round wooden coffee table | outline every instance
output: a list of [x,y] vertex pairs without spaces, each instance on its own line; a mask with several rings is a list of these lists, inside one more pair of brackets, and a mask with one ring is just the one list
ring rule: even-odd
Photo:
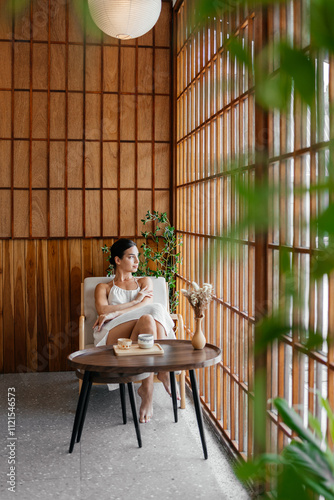
[[195,350],[189,340],[166,339],[157,341],[165,352],[161,355],[117,356],[114,351],[112,346],[103,346],[75,352],[68,356],[68,360],[71,366],[84,372],[83,377],[83,383],[80,394],[71,439],[70,452],[72,451],[79,427],[81,433],[87,408],[89,393],[92,383],[97,378],[106,380],[116,376],[120,380],[139,375],[145,373],[166,371],[171,373],[171,387],[175,421],[177,421],[177,404],[174,371],[189,370],[196,416],[205,459],[208,457],[205,439],[202,415],[195,373],[194,369],[208,367],[218,363],[221,359],[221,349],[211,344],[206,344],[203,350]]

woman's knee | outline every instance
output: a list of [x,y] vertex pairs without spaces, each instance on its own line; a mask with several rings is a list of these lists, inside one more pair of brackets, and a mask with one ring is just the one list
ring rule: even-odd
[[140,321],[140,324],[145,324],[145,326],[155,326],[155,321],[152,315],[148,314],[143,314],[138,320],[139,323]]

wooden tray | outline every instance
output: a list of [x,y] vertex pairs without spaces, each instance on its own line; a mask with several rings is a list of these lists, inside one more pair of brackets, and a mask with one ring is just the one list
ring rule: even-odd
[[155,343],[152,348],[140,348],[137,344],[131,345],[130,349],[120,349],[117,345],[113,345],[113,347],[114,351],[117,356],[126,356],[147,355],[161,355],[165,352],[164,351],[160,344],[156,343]]

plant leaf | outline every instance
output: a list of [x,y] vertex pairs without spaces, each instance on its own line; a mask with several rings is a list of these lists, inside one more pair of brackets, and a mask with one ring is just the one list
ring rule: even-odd
[[334,203],[330,203],[326,209],[317,217],[316,222],[318,230],[322,233],[334,235]]
[[257,84],[255,90],[257,100],[262,107],[266,109],[271,109],[276,108],[284,110],[286,108],[292,88],[292,79],[283,74],[284,73],[280,70],[276,73],[277,74],[259,78],[259,74],[257,71]]
[[297,473],[292,466],[285,466],[282,471],[282,473],[278,476],[277,493],[277,499],[284,500],[310,500],[310,496],[305,490],[301,481]]
[[311,274],[313,279],[317,279],[321,278],[324,274],[330,274],[334,267],[334,247],[330,247],[326,249],[318,252],[314,257],[312,261]]
[[319,332],[308,331],[308,337],[306,341],[301,343],[305,346],[306,349],[311,350],[316,350],[322,347],[324,340],[324,339],[321,333]]
[[308,421],[310,426],[315,432],[320,440],[322,439],[321,422],[320,424],[319,420],[315,417],[309,412],[308,417]]
[[293,329],[285,320],[283,316],[278,312],[270,316],[266,316],[261,319],[257,326],[258,330],[258,339],[255,346],[255,352],[260,352],[267,348],[267,345],[275,340],[280,338],[282,335],[287,334]]
[[237,38],[233,36],[228,39],[225,41],[226,50],[229,50],[232,56],[235,56],[238,62],[242,64],[245,64],[246,67],[250,69],[252,68],[252,60],[251,55],[247,49],[243,46],[241,40],[237,39]]
[[326,499],[334,500],[334,477],[327,461],[326,456],[323,451],[315,448],[310,443],[303,441],[305,442],[294,442],[288,446],[283,450],[283,454],[286,460],[287,459],[298,474],[304,485],[308,487],[313,491],[325,496]]
[[333,53],[334,51],[334,34],[333,30],[334,20],[334,2],[326,0],[311,0],[310,9],[310,25],[312,44],[318,47],[329,51]]
[[[328,400],[324,399],[319,393],[319,398],[321,406],[324,408],[327,414],[329,425],[329,429],[332,440],[334,443],[334,414],[329,404]],[[334,461],[334,456],[332,454],[333,459],[333,463]]]
[[299,415],[288,405],[287,401],[281,398],[275,398],[273,402],[279,413],[282,418],[283,422],[292,430],[296,432],[299,437],[305,440],[310,443],[321,452],[321,447],[319,442],[313,435],[309,429],[305,428],[303,421]]
[[292,78],[294,84],[294,88],[306,103],[311,106],[315,90],[315,70],[314,65],[310,58],[301,49],[291,48],[286,42],[281,42],[280,49],[281,71],[283,71],[288,78]]

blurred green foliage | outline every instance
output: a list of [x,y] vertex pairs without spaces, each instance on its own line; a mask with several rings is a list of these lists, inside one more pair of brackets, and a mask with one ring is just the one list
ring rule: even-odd
[[[274,485],[270,492],[273,498],[288,500],[308,500],[312,499],[311,492],[321,495],[328,500],[334,500],[334,455],[328,444],[326,437],[322,434],[320,421],[310,414],[309,419],[311,429],[306,428],[301,418],[288,404],[283,398],[275,398],[273,403],[284,424],[288,426],[294,436],[290,443],[285,447],[280,455],[274,454],[263,454],[257,459],[239,465],[236,470],[238,477],[243,481],[252,481],[256,483],[270,483]],[[334,443],[334,415],[326,400],[319,396],[320,403],[326,412],[328,418],[331,438]]]
[[[251,55],[239,36],[239,32],[224,33],[223,49],[254,77],[256,104],[269,112],[277,110],[283,115],[291,111],[292,99],[308,106],[313,117],[318,116],[317,101],[322,90],[318,75],[320,53],[328,62],[334,53],[334,2],[326,0],[306,0],[301,2],[305,15],[299,28],[310,35],[311,46],[304,49],[294,44],[293,35],[290,39],[277,36],[259,50],[256,46]],[[315,498],[314,495],[320,495],[329,500],[334,500],[334,462],[333,453],[321,431],[320,422],[311,414],[307,419],[313,430],[306,429],[302,420],[284,399],[274,399],[274,406],[283,421],[292,431],[295,437],[280,455],[272,454],[263,454],[244,464],[238,470],[239,477],[245,481],[252,479],[257,484],[270,484],[270,493],[272,497],[284,500],[296,499],[301,500]],[[266,352],[268,346],[285,335],[296,335],[306,351],[322,349],[324,341],[332,342],[333,331],[324,340],[322,332],[312,331],[307,325],[295,324],[288,312],[288,307],[292,304],[295,311],[302,307],[302,286],[295,268],[292,248],[281,247],[278,272],[280,277],[280,297],[262,316],[256,327],[255,355]],[[245,185],[238,170],[239,157],[236,161],[234,178],[235,194],[242,208],[237,221],[227,228],[221,238],[221,244],[228,245],[230,256],[238,256],[238,240],[250,234],[265,234],[280,225],[280,209],[276,215],[271,207],[275,198],[282,199],[285,188],[278,184],[270,184],[266,177],[263,182]],[[334,271],[334,201],[332,196],[334,183],[333,152],[333,142],[328,140],[328,160],[326,164],[326,178],[317,184],[299,188],[294,186],[292,196],[302,199],[307,196],[324,197],[326,202],[318,206],[316,216],[304,223],[311,232],[313,250],[311,256],[310,278],[313,283]],[[278,0],[258,0],[251,2],[244,0],[197,0],[195,12],[189,16],[189,29],[206,24],[208,18],[228,19],[235,7],[254,8],[256,17],[258,8],[262,8],[265,15],[267,5],[282,3]],[[258,413],[265,410],[265,383],[261,384],[255,376],[255,420],[265,426],[263,415]],[[321,404],[327,413],[331,438],[334,443],[333,414],[327,402],[321,397]],[[255,160],[255,167],[268,165],[265,150]],[[258,496],[267,494],[260,489],[256,492]],[[333,113],[332,102],[329,112]],[[257,435],[260,440],[261,428]]]

